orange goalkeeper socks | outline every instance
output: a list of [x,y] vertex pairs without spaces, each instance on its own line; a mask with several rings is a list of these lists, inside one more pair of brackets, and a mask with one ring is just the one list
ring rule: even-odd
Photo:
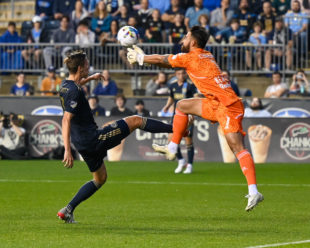
[[188,120],[188,116],[189,115],[185,114],[177,109],[176,109],[173,121],[173,135],[171,141],[176,144],[180,144],[181,140],[185,133],[187,128]]
[[255,184],[256,186],[256,180],[255,167],[253,159],[250,153],[245,149],[237,154],[236,156],[239,161],[240,166],[243,173],[246,178],[248,185],[252,185]]

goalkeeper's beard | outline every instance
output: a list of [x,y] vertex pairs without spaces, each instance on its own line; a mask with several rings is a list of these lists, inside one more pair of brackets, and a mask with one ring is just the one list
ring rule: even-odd
[[186,48],[182,42],[181,45],[181,52],[186,53],[190,52],[189,51],[189,46],[187,47]]

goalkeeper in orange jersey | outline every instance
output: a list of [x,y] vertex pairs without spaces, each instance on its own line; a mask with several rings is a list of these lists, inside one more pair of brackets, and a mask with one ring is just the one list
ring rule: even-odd
[[247,180],[249,193],[248,196],[248,203],[245,210],[250,211],[264,199],[262,194],[258,192],[257,188],[254,162],[252,156],[244,146],[244,139],[245,133],[242,128],[242,121],[244,113],[244,107],[241,100],[235,93],[231,87],[230,82],[226,77],[224,77],[212,54],[204,49],[209,37],[207,32],[203,27],[193,26],[181,42],[182,44],[181,51],[183,52],[176,55],[159,55],[155,54],[151,55],[145,55],[143,51],[138,47],[128,48],[127,60],[132,64],[137,63],[141,66],[145,63],[167,68],[184,68],[191,79],[197,88],[206,98],[193,98],[180,100],[177,104],[173,124],[173,135],[171,140],[168,145],[164,146],[153,145],[153,148],[157,151],[165,154],[167,159],[174,160],[176,156],[178,146],[187,128],[188,118],[189,114],[199,116],[212,122],[219,122],[228,143],[238,160],[242,171]]

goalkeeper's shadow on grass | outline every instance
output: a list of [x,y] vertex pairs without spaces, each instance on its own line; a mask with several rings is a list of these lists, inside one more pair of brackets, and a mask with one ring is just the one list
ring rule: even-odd
[[[88,224],[79,223],[70,225],[75,230],[75,234],[79,229],[81,233],[86,233],[89,231],[94,231],[94,229],[95,225],[98,232],[100,234],[103,230],[105,234],[107,234],[132,235],[135,231],[138,235],[145,234],[143,235],[150,234],[165,234],[192,233],[196,233],[194,234],[201,233],[211,233],[221,231],[227,232],[231,232],[231,230],[214,229],[202,228],[171,228],[149,227],[131,227],[111,226],[107,226],[103,224]],[[59,223],[65,226],[68,226],[68,224]]]

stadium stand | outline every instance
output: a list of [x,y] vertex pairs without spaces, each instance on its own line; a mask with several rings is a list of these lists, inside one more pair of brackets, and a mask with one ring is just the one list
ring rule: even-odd
[[[176,14],[187,17],[185,24],[196,23],[197,13],[202,12],[204,18],[200,18],[199,22],[211,33],[212,37],[206,48],[213,53],[221,68],[228,71],[235,77],[242,92],[249,90],[256,96],[263,97],[262,83],[267,81],[261,77],[270,77],[273,71],[280,71],[285,82],[289,83],[289,79],[298,69],[302,68],[307,76],[309,72],[309,6],[303,5],[298,1],[292,1],[292,7],[285,12],[281,12],[277,3],[273,1],[269,4],[258,1],[254,3],[246,0],[241,0],[238,8],[235,1],[220,1],[210,9],[203,1],[186,1],[172,0],[160,10],[162,22],[158,20],[154,21],[152,15],[154,3],[143,0],[139,6],[138,1],[123,1],[124,6],[118,6],[119,10],[111,7],[109,1],[106,1],[104,18],[118,21],[121,26],[135,17],[141,37],[141,47],[148,53],[175,53],[179,51],[179,46],[171,41],[180,40],[186,32],[184,25],[184,18],[177,18],[180,23],[177,28],[171,29]],[[94,44],[57,43],[57,49],[62,50],[68,47],[72,49],[83,47],[90,56],[90,62],[93,72],[97,72],[107,69],[117,81],[119,87],[123,89],[126,96],[145,92],[145,84],[160,71],[155,67],[146,67],[128,66],[124,60],[124,50],[114,40],[115,32],[109,29],[97,34]],[[33,59],[31,51],[40,50],[55,46],[52,41],[53,33],[60,28],[60,21],[53,19],[53,15],[47,16],[38,12],[42,1],[12,1],[8,0],[0,2],[0,33],[6,32],[8,21],[16,22],[17,31],[25,43],[13,44],[0,42],[1,52],[14,47],[14,51],[29,51],[31,61]],[[23,55],[17,67],[3,65],[4,61],[0,61],[2,85],[0,93],[4,94],[8,93],[9,86],[5,86],[9,81],[11,86],[14,82],[14,77],[10,76],[11,73],[17,73],[21,70],[32,78],[37,91],[40,86],[40,79],[49,65],[45,65],[42,52],[40,59],[36,58],[35,64],[24,60],[30,58]],[[43,42],[34,41],[28,42],[28,36],[32,31],[34,13],[40,13],[42,21],[41,27],[47,34]],[[84,16],[90,9],[88,1],[79,1],[80,8],[76,6],[73,15],[70,8],[69,17],[79,18],[79,10]],[[52,60],[57,72],[65,76],[65,69],[62,65],[63,56],[57,56]],[[90,21],[94,14],[91,10],[88,16],[80,21],[91,28]],[[259,22],[263,31],[257,34],[253,33],[253,24],[258,25]],[[240,26],[235,29],[231,27],[231,22],[236,22],[236,17]],[[277,22],[282,22],[285,28],[275,29]],[[92,1],[92,7],[95,11],[95,5],[102,1]],[[70,22],[70,27],[76,27],[76,20]],[[107,42],[100,42],[103,37],[110,37]],[[47,8],[47,12],[52,13],[56,9],[50,6],[51,12]],[[164,70],[169,76],[172,70]],[[130,81],[124,73],[132,77]],[[222,14],[214,18],[217,12]],[[148,36],[143,36],[146,29]],[[161,43],[154,43],[154,41],[162,41]],[[15,59],[9,55],[8,59]]]

